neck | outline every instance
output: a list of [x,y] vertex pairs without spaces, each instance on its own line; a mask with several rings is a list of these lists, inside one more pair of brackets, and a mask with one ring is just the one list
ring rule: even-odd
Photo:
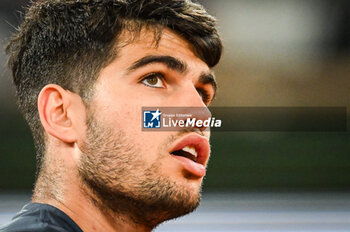
[[[62,165],[56,165],[60,162],[56,161],[50,160],[50,166],[48,166],[42,170],[38,178],[34,191],[32,202],[35,202],[49,204],[59,209],[69,216],[83,231],[89,232],[96,231],[117,232],[126,231],[131,232],[135,231],[142,232],[150,231],[153,229],[143,225],[135,224],[127,215],[119,215],[100,204],[98,199],[89,188],[84,185],[81,181],[76,167],[69,167]],[[55,171],[52,167],[56,167]]]

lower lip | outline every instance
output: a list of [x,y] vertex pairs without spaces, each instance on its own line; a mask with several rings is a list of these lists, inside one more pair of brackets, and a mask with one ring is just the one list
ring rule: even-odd
[[206,173],[206,169],[205,168],[202,164],[196,163],[193,161],[187,158],[180,156],[171,155],[172,157],[176,159],[183,165],[186,170],[194,175],[199,177],[203,177]]

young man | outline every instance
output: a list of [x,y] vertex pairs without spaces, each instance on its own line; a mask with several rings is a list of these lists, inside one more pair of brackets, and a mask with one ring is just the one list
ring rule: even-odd
[[[7,48],[9,63],[17,90],[19,105],[32,131],[36,147],[38,171],[32,202],[24,207],[14,218],[11,223],[3,227],[1,231],[149,231],[164,221],[192,212],[199,204],[201,186],[209,155],[209,132],[201,128],[180,131],[146,132],[141,129],[142,106],[153,106],[206,107],[211,101],[215,93],[216,85],[211,69],[220,59],[222,47],[215,25],[215,20],[199,5],[186,0],[39,0],[28,9],[24,21]],[[187,157],[173,154],[178,150],[183,150]],[[188,156],[196,156],[193,162]]]

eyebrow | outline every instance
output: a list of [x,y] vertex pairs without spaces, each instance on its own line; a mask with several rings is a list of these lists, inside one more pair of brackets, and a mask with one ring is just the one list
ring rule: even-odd
[[[134,62],[131,66],[127,68],[127,73],[129,73],[139,68],[155,63],[160,63],[165,65],[170,69],[180,73],[184,73],[188,71],[188,67],[187,64],[177,58],[170,56],[154,55],[151,55],[143,57],[142,58]],[[209,73],[203,72],[199,77],[198,82],[202,84],[209,84],[213,87],[214,93],[212,99],[215,97],[217,89],[217,84],[215,80],[215,77],[213,73]]]
[[165,65],[170,69],[180,73],[185,73],[188,69],[187,65],[183,62],[182,61],[171,56],[162,56],[150,55],[142,58],[134,62],[127,70],[128,73],[145,66],[151,64],[156,63],[160,63]]

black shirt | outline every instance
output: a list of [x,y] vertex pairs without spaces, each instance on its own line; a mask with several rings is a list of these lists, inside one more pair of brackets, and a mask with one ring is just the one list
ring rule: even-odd
[[19,213],[15,215],[10,223],[0,227],[0,232],[63,232],[83,232],[74,221],[68,216],[63,212],[55,207],[47,204],[35,203],[30,203],[25,205]]

